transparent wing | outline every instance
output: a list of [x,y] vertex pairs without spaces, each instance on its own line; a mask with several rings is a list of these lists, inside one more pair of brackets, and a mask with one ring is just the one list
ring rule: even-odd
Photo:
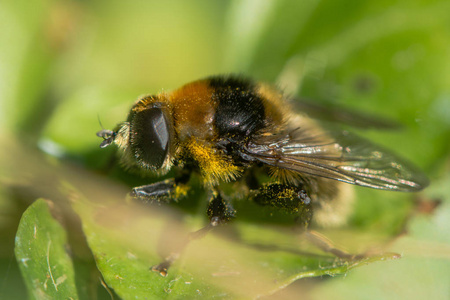
[[306,174],[328,178],[348,183],[377,189],[412,192],[421,190],[428,185],[428,180],[424,174],[413,166],[378,146],[375,145],[364,139],[346,131],[336,132],[326,132],[312,133],[307,130],[299,129],[286,134],[263,136],[249,143],[245,150],[248,155],[261,162],[275,167]]

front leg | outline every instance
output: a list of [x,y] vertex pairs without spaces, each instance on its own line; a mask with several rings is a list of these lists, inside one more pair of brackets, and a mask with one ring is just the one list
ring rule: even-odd
[[166,179],[166,180],[154,183],[133,188],[130,194],[132,198],[146,204],[157,204],[168,203],[179,200],[187,195],[189,188],[186,184],[190,178],[190,172],[182,172],[175,178]]
[[169,179],[162,181],[133,188],[130,194],[131,197],[143,203],[150,204],[157,204],[168,203],[177,198],[175,194],[177,187],[174,179]]

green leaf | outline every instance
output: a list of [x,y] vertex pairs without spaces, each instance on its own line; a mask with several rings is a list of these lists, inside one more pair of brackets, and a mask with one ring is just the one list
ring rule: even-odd
[[[241,222],[217,229],[201,239],[192,241],[170,269],[167,277],[163,277],[149,269],[161,262],[162,258],[176,250],[189,233],[202,227],[200,220],[188,218],[184,215],[164,210],[138,207],[118,202],[93,203],[77,195],[73,203],[74,209],[80,216],[89,246],[93,253],[98,267],[107,285],[113,289],[122,299],[154,299],[191,298],[201,295],[206,298],[224,296],[242,298],[251,298],[274,293],[300,278],[315,277],[326,275],[332,276],[346,274],[350,269],[376,261],[397,258],[396,254],[389,253],[352,260],[343,260],[316,250],[318,248],[299,242],[299,236],[288,230]],[[237,229],[239,238],[231,233]]]
[[379,265],[374,264],[349,273],[345,280],[330,281],[325,283],[321,288],[313,291],[311,299],[415,299],[450,299],[450,293],[449,285],[450,279],[450,191],[450,173],[448,172],[444,177],[434,182],[424,193],[427,197],[421,201],[433,201],[439,199],[440,203],[431,214],[421,214],[417,213],[412,216],[405,229],[405,234],[392,242],[391,250],[402,252],[402,259],[394,263]]
[[[450,60],[446,59],[450,50],[449,1],[441,0],[359,1],[280,1],[240,0],[226,2],[197,0],[168,2],[144,1],[127,4],[117,1],[56,1],[52,0],[24,1],[3,1],[0,5],[0,38],[7,42],[0,46],[1,67],[0,76],[0,123],[3,129],[16,131],[21,139],[34,136],[19,148],[25,153],[7,150],[2,142],[6,164],[1,164],[2,182],[30,183],[34,192],[31,201],[38,195],[49,195],[48,184],[64,176],[58,171],[51,175],[48,166],[33,168],[35,161],[46,162],[39,156],[33,156],[30,151],[38,137],[41,149],[61,159],[53,162],[62,166],[65,158],[92,170],[108,164],[113,149],[100,150],[95,132],[99,130],[97,114],[108,129],[123,120],[137,95],[172,89],[203,76],[225,73],[240,73],[273,83],[278,81],[287,93],[387,117],[406,125],[403,131],[393,132],[365,131],[361,134],[420,165],[436,181],[448,164],[450,149]],[[203,240],[192,242],[164,279],[149,271],[149,267],[160,262],[159,247],[172,243],[166,222],[176,223],[181,236],[202,227],[201,219],[178,214],[179,224],[169,215],[145,212],[113,203],[75,203],[90,245],[107,284],[123,298],[171,298],[226,295],[244,298],[259,295],[253,288],[260,288],[262,294],[269,294],[299,278],[329,274],[346,274],[345,279],[326,280],[314,286],[316,290],[325,289],[316,298],[393,298],[393,292],[406,298],[448,298],[448,223],[450,212],[446,203],[436,210],[436,217],[427,215],[413,218],[414,198],[433,197],[447,200],[448,191],[432,196],[426,192],[417,195],[392,193],[357,188],[356,208],[347,228],[325,232],[326,236],[358,253],[376,244],[389,242],[407,227],[409,234],[392,249],[406,255],[399,261],[376,264],[347,273],[352,266],[305,245],[292,234],[263,224],[258,213],[253,220],[242,218],[242,210],[238,208],[238,218],[228,227],[242,239],[227,239],[213,232]],[[2,240],[10,239],[19,220],[10,213],[21,216],[23,195],[8,186],[0,196],[3,213],[0,217]],[[76,183],[80,178],[66,176],[67,180],[86,194],[85,186],[90,186],[98,195],[87,195],[92,202],[109,196],[117,181],[102,187],[98,179],[82,174],[83,184]],[[132,186],[148,182],[115,169],[111,175]],[[0,292],[1,296],[23,284],[8,271],[8,282]],[[8,270],[10,248],[2,244],[2,270]],[[78,279],[99,283],[88,267],[81,276],[76,268]],[[184,201],[177,206],[202,216],[204,211]],[[52,47],[59,36],[67,42],[64,47]],[[436,183],[442,187],[450,186],[447,180]],[[34,174],[40,180],[30,179],[29,174]],[[302,281],[302,294],[308,282]],[[359,267],[369,260],[356,262]],[[261,288],[252,281],[262,281]],[[78,174],[71,168],[67,173]]]
[[51,215],[48,205],[45,200],[39,199],[28,208],[23,215],[20,222],[16,237],[15,246],[15,255],[30,295],[37,299],[78,299],[77,290],[75,284],[75,276],[72,261],[67,252],[66,246],[67,240],[66,232],[58,222]]
[[75,210],[79,214],[89,246],[94,255],[97,265],[107,285],[111,288],[123,299],[160,299],[174,297],[191,297],[200,293],[205,296],[216,294],[212,289],[199,280],[193,280],[192,275],[185,272],[180,272],[176,269],[165,278],[149,270],[150,266],[158,263],[160,259],[155,249],[158,239],[158,231],[164,222],[161,216],[143,214],[137,211],[135,207],[124,206],[123,204],[110,202],[99,205],[78,196],[73,205]]

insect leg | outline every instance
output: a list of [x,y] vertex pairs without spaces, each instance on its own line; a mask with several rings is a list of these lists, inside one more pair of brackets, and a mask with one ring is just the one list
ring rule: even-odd
[[271,183],[263,186],[252,195],[252,199],[257,203],[262,205],[266,205],[281,209],[297,215],[295,219],[296,224],[296,228],[302,236],[321,250],[332,254],[338,257],[346,259],[351,259],[359,257],[358,255],[354,255],[337,248],[331,241],[324,236],[313,230],[309,230],[309,226],[313,215],[311,200],[307,192],[300,187],[293,186],[276,183]]
[[166,202],[169,202],[170,197],[171,193],[175,190],[176,185],[173,179],[169,179],[162,181],[147,185],[136,187],[131,190],[130,196],[144,203],[153,204],[158,204]]
[[223,198],[219,191],[214,190],[211,198],[210,199],[207,211],[210,221],[209,226],[214,227],[219,225],[224,224],[231,220],[235,215],[235,211],[232,206],[231,203]]
[[189,188],[186,184],[190,179],[189,173],[181,173],[177,177],[154,183],[133,188],[130,194],[132,198],[146,204],[158,204],[167,203],[172,201],[176,201],[182,197],[186,196]]
[[157,265],[152,267],[152,271],[159,272],[163,276],[167,276],[167,273],[170,266],[179,258],[181,254],[190,242],[204,237],[210,230],[219,225],[223,224],[227,222],[234,217],[235,211],[229,202],[225,200],[222,196],[218,190],[214,190],[211,197],[209,201],[207,212],[208,216],[210,220],[208,224],[204,227],[196,231],[189,233],[184,241],[180,244],[176,250],[171,252],[164,260],[164,261]]
[[250,196],[250,199],[261,205],[274,207],[296,215],[296,223],[298,224],[298,228],[303,231],[308,228],[312,218],[312,209],[311,200],[306,191],[300,186],[295,186],[277,183],[270,183],[263,186],[257,190],[252,192]]
[[320,249],[325,252],[331,253],[337,257],[345,259],[355,259],[364,257],[364,255],[362,254],[352,254],[338,248],[333,244],[333,242],[323,235],[313,230],[308,230],[304,232],[304,235],[307,239],[310,242]]

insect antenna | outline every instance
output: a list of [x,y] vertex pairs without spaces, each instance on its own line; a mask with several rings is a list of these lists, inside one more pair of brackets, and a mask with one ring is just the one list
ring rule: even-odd
[[99,114],[97,114],[97,115],[100,127],[101,125],[102,130],[97,132],[96,135],[99,137],[103,138],[105,140],[100,144],[100,148],[104,148],[110,145],[114,140],[115,136],[115,132],[111,130],[105,130],[103,126],[100,119]]

